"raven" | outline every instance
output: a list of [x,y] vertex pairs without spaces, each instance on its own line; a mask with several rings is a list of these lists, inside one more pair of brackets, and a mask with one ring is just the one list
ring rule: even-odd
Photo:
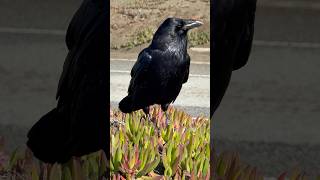
[[247,63],[250,53],[253,39],[256,4],[257,0],[214,0],[212,5],[213,19],[212,36],[213,34],[213,44],[212,48],[213,50],[212,57],[213,61],[212,66],[213,78],[211,78],[212,93],[211,94],[211,117],[218,107],[224,95],[229,83],[231,76],[233,70],[239,69]]
[[131,79],[128,90],[128,95],[120,101],[119,108],[122,112],[127,113],[141,109],[148,115],[149,113],[149,106],[155,104],[159,104],[165,113],[170,103],[174,102],[180,92],[183,83],[187,82],[189,75],[190,58],[187,52],[187,33],[190,29],[201,26],[202,22],[196,20],[175,18],[167,18],[160,26],[155,33],[150,46],[144,49],[139,53],[138,58],[131,71]]
[[109,35],[107,31],[108,23],[108,18],[107,1],[103,0],[84,0],[82,4],[73,17],[69,25],[66,36],[66,43],[69,51],[65,61],[63,71],[60,79],[56,96],[58,100],[57,107],[52,110],[41,118],[29,131],[27,145],[31,150],[35,157],[47,163],[53,163],[57,162],[62,163],[66,162],[73,156],[80,156],[103,149],[108,157],[109,152],[106,152],[108,145],[108,130],[107,119],[109,115],[108,107],[109,103],[108,98],[109,84],[108,76],[109,72],[108,67],[108,40]]

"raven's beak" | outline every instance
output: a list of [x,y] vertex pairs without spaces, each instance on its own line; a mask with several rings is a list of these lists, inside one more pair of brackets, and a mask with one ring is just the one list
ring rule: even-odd
[[195,28],[200,26],[204,24],[200,21],[194,20],[185,20],[185,25],[183,27],[184,30],[187,30]]

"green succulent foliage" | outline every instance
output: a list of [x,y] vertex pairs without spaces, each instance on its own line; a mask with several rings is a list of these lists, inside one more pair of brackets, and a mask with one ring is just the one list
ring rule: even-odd
[[[170,123],[169,127],[166,124],[166,115],[161,111],[159,106],[151,108],[150,115],[151,121],[147,119],[142,111],[138,111],[130,114],[124,114],[118,111],[110,111],[110,118],[113,123],[110,130],[110,154],[111,159],[107,160],[103,151],[99,151],[82,157],[75,157],[65,164],[46,164],[36,160],[28,149],[24,151],[20,149],[15,150],[9,157],[4,151],[4,141],[0,136],[0,179],[13,179],[22,180],[26,179],[35,180],[102,180],[106,179],[119,180],[133,179],[142,180],[159,180],[164,179],[187,180],[207,180],[211,179],[218,180],[226,179],[235,180],[259,180],[264,178],[256,168],[240,162],[239,154],[231,152],[224,152],[218,155],[213,152],[210,153],[210,127],[208,119],[204,117],[193,118],[184,112],[170,107],[167,112]],[[308,179],[305,172],[299,168],[295,168],[289,173],[282,173],[277,179],[301,180]],[[212,165],[214,170],[213,174],[210,174],[210,155],[214,158]],[[110,170],[110,174],[106,172],[108,167]]]
[[160,155],[156,149],[157,147],[157,140],[154,136],[155,134],[154,127],[148,126],[148,122],[145,122],[135,119],[135,116],[142,118],[141,112],[134,114],[128,114],[122,117],[125,119],[125,126],[120,127],[119,130],[111,129],[111,140],[111,162],[110,160],[111,173],[112,175],[120,172],[128,178],[139,177],[152,171],[158,164],[160,160]]
[[[53,180],[73,180],[110,179],[146,179],[203,179],[209,176],[209,154],[206,149],[209,149],[209,120],[203,117],[193,118],[182,111],[170,107],[167,112],[170,123],[169,127],[166,124],[166,117],[159,106],[151,108],[150,114],[150,122],[141,110],[130,114],[124,114],[118,111],[110,111],[110,117],[112,125],[110,131],[110,154],[111,159],[107,160],[103,151],[99,151],[82,157],[74,157],[64,164],[54,164],[52,165],[43,163],[34,158],[32,152],[29,150],[22,151],[18,149],[8,156],[3,152],[4,146],[3,139],[0,138],[0,178],[6,177],[9,179],[21,179],[40,180],[44,179]],[[107,174],[107,168],[110,168],[110,174]],[[185,161],[190,163],[184,166]],[[192,168],[184,168],[188,166]]]
[[41,180],[45,179],[50,180],[71,180],[78,179],[76,180],[99,179],[107,179],[106,176],[107,160],[105,155],[103,151],[99,151],[83,157],[79,158],[73,158],[68,162],[64,164],[45,164],[35,159],[30,151],[28,149],[23,152],[17,151],[19,150],[14,151],[8,161],[7,166],[3,168],[0,172],[0,178],[9,179],[26,180],[24,179],[37,180]]
[[150,110],[150,121],[141,110],[130,114],[124,114],[118,111],[111,111],[111,121],[117,121],[120,126],[111,127],[111,159],[110,163],[111,169],[111,176],[115,178],[120,177],[130,179],[134,178],[143,179],[171,178],[178,179],[190,178],[194,174],[194,179],[202,179],[205,177],[209,178],[209,161],[210,157],[209,144],[210,140],[209,133],[209,120],[203,117],[193,118],[182,111],[179,111],[171,107],[168,109],[167,114],[170,124],[166,126],[166,117],[157,105]]
[[244,179],[251,180],[263,180],[263,176],[258,172],[256,167],[252,167],[248,165],[242,164],[240,161],[239,155],[238,153],[228,152],[222,152],[218,157],[216,163],[215,161],[216,169],[215,167],[216,172],[214,177],[217,179],[221,179],[240,180]]

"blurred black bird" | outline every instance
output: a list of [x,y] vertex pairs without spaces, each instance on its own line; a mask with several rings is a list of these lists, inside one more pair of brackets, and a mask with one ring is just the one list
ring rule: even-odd
[[136,62],[131,71],[131,79],[128,90],[128,95],[120,101],[119,108],[122,112],[127,113],[141,109],[148,115],[149,113],[149,106],[155,104],[159,104],[165,113],[170,103],[174,102],[178,95],[184,83],[188,81],[189,74],[190,58],[187,52],[187,33],[190,29],[201,26],[202,22],[190,19],[168,18],[163,22],[155,33],[150,46],[141,51]]
[[254,32],[254,26],[256,6],[257,0],[213,0],[212,11],[213,16],[212,19],[213,24],[212,31],[213,38],[212,55],[212,70],[213,76],[211,79],[212,94],[211,92],[211,117],[218,107],[224,95],[229,83],[231,77],[232,71],[239,69],[247,63],[251,50]]
[[[63,163],[69,160],[71,156],[81,156],[102,149],[106,151],[108,144],[108,140],[107,119],[109,115],[108,87],[109,85],[108,76],[109,72],[108,65],[108,40],[109,35],[107,31],[108,19],[107,1],[103,0],[85,0],[72,19],[67,31],[66,42],[69,51],[65,61],[63,71],[59,82],[57,94],[58,103],[56,108],[55,108],[41,118],[31,129],[28,134],[27,146],[31,149],[35,157],[47,163]],[[106,152],[107,157],[110,152]]]

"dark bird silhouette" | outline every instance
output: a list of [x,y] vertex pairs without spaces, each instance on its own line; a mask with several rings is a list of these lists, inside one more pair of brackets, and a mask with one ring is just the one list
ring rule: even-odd
[[131,71],[131,79],[128,90],[128,95],[120,101],[119,108],[122,112],[127,113],[141,109],[148,115],[149,111],[149,106],[155,104],[159,104],[165,113],[170,103],[174,102],[178,95],[184,83],[188,81],[189,74],[190,58],[187,52],[187,31],[203,24],[200,21],[175,18],[168,18],[163,22],[155,33],[150,46],[141,51],[136,62]]
[[212,56],[213,63],[212,64],[213,76],[211,79],[212,94],[211,92],[211,116],[216,111],[224,95],[229,83],[231,77],[232,71],[239,69],[247,63],[251,50],[254,32],[254,26],[256,6],[257,0],[214,0],[212,6],[212,15],[213,13],[212,22],[213,22],[212,33],[213,37]]
[[[107,26],[108,20],[107,1],[103,0],[85,0],[72,19],[67,31],[66,42],[69,51],[65,61],[63,71],[60,79],[56,96],[58,100],[57,107],[52,110],[41,118],[31,129],[28,134],[27,146],[31,149],[35,157],[47,163],[63,163],[69,160],[71,156],[80,156],[103,149],[106,151],[108,138],[107,121],[109,114],[108,88],[109,84],[108,77],[109,72],[108,65],[108,37]],[[110,153],[106,152],[107,156]]]

